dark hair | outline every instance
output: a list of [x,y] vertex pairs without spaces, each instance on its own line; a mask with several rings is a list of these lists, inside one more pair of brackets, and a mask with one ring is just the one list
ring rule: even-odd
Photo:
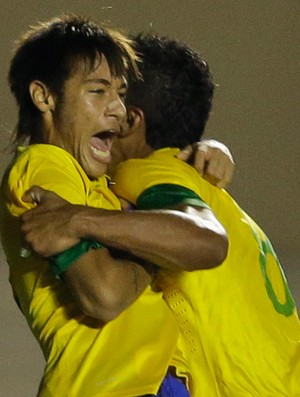
[[146,141],[154,149],[170,146],[182,148],[188,144],[198,141],[202,135],[211,109],[214,86],[207,63],[185,43],[165,37],[159,37],[155,35],[146,35],[140,34],[133,38],[136,50],[142,61],[139,67],[143,80],[129,82],[129,90],[127,96],[127,105],[132,105],[144,110],[146,125]]
[[133,81],[138,75],[137,58],[130,40],[120,33],[109,29],[104,29],[88,19],[80,16],[66,14],[33,27],[19,39],[17,48],[11,62],[8,78],[11,90],[15,96],[19,109],[19,118],[16,133],[15,141],[20,142],[28,136],[33,136],[39,132],[41,119],[40,113],[31,100],[29,89],[30,83],[35,80],[40,80],[59,98],[63,93],[64,84],[77,65],[78,60],[85,60],[89,68],[93,67],[98,55],[105,54],[113,76],[127,75]]

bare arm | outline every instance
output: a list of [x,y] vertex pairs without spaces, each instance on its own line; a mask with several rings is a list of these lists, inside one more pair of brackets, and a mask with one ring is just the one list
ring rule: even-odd
[[190,206],[175,210],[136,211],[132,212],[108,211],[82,206],[74,206],[61,199],[53,193],[35,187],[29,192],[35,201],[40,203],[38,207],[24,214],[23,219],[24,223],[22,229],[28,242],[34,250],[44,256],[48,256],[66,249],[85,238],[97,240],[107,246],[123,250],[152,263],[171,270],[184,270],[188,271],[211,268],[220,265],[227,255],[227,238],[224,229],[210,210]]
[[113,320],[117,316],[132,303],[133,303],[151,282],[153,278],[153,267],[150,265],[140,265],[135,261],[127,259],[114,258],[106,247],[99,249],[91,249],[85,255],[81,257],[64,272],[63,276],[84,313],[92,317],[100,319],[105,322]]
[[95,209],[84,207],[79,208],[72,220],[72,228],[74,235],[97,240],[108,246],[124,250],[166,269],[177,271],[182,270],[189,271],[212,268],[221,264],[226,257],[227,249],[227,238],[223,228],[210,210],[188,206],[179,210],[160,210],[127,212],[109,211],[99,211]]

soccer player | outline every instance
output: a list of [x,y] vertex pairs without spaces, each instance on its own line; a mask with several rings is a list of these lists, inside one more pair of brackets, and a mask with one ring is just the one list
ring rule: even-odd
[[129,83],[127,102],[129,113],[129,128],[119,140],[124,156],[135,158],[122,163],[115,176],[115,192],[138,210],[182,207],[192,202],[200,207],[212,209],[225,228],[229,239],[229,249],[227,257],[221,267],[205,271],[172,274],[162,271],[157,281],[170,308],[174,313],[180,326],[183,351],[193,373],[190,390],[194,396],[271,397],[300,397],[300,325],[294,300],[291,294],[277,256],[266,234],[226,191],[216,188],[208,183],[191,167],[175,158],[179,149],[200,139],[211,108],[213,84],[208,65],[202,57],[185,44],[172,39],[140,35],[135,38],[137,51],[141,54],[143,62],[141,66],[143,81]]
[[[110,157],[113,139],[119,132],[126,116],[124,101],[127,89],[127,78],[137,77],[136,57],[128,39],[117,32],[104,30],[85,18],[67,15],[41,24],[31,29],[22,37],[11,63],[9,80],[19,108],[19,117],[16,139],[18,144],[27,139],[28,145],[20,148],[4,177],[1,192],[1,238],[10,268],[10,280],[15,298],[45,355],[46,365],[38,396],[45,397],[138,396],[157,392],[170,366],[179,365],[175,351],[178,335],[178,326],[160,293],[152,290],[151,285],[157,270],[151,263],[166,268],[191,270],[214,267],[221,264],[227,253],[227,239],[225,231],[210,210],[208,225],[200,210],[191,214],[180,211],[170,211],[121,213],[119,201],[109,188],[109,182],[105,174]],[[85,238],[66,237],[71,247],[48,261],[25,250],[20,232],[20,216],[35,205],[24,200],[24,195],[34,184],[50,190],[70,202],[101,213],[102,245],[95,240],[90,214],[80,228],[85,228]],[[67,223],[69,217],[67,213],[59,219]],[[45,241],[49,245],[57,236],[53,235]],[[188,237],[189,244],[183,243],[183,237]],[[96,224],[96,237],[100,234]]]

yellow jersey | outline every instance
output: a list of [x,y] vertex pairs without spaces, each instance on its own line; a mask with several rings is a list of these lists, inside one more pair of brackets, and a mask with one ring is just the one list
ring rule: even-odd
[[[221,266],[214,269],[180,273],[176,275],[161,272],[160,284],[166,301],[177,319],[181,330],[179,344],[192,373],[190,385],[192,395],[196,397],[300,397],[300,325],[295,304],[275,252],[268,238],[258,225],[246,214],[226,191],[215,187],[204,180],[193,168],[177,158],[178,149],[166,148],[154,152],[148,158],[127,160],[116,171],[114,192],[120,197],[135,205],[137,209],[162,208],[184,201],[191,204],[202,205],[201,202],[208,204],[225,228],[229,239],[229,249],[227,257]],[[180,297],[179,304],[173,304],[174,294]]]
[[20,149],[16,158],[5,174],[1,190],[1,237],[10,270],[10,281],[15,298],[31,329],[42,349],[46,360],[45,370],[37,397],[125,397],[156,393],[166,373],[175,349],[178,333],[177,324],[160,293],[154,293],[150,287],[129,307],[119,316],[111,322],[104,324],[83,314],[75,302],[65,283],[51,273],[48,261],[33,255],[28,258],[21,258],[19,254],[22,244],[19,225],[19,216],[34,206],[23,201],[23,195],[34,184],[54,192],[71,203],[106,209],[120,209],[119,201],[109,189],[106,176],[91,181],[76,160],[66,151],[56,146],[39,144]]

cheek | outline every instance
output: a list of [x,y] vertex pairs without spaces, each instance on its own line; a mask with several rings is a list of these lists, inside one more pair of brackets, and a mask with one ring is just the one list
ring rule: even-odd
[[91,119],[96,120],[100,117],[103,117],[104,111],[105,111],[106,103],[104,99],[95,95],[94,97],[90,98],[86,101],[84,105],[84,109],[86,116],[87,117]]
[[78,101],[74,103],[74,107],[72,109],[71,107],[73,114],[73,118],[76,124],[81,126],[85,128],[86,129],[89,125],[91,126],[93,122],[95,122],[99,116],[101,112],[100,111],[101,107],[98,102],[99,102],[92,98],[92,99],[88,98],[88,99],[85,98]]

